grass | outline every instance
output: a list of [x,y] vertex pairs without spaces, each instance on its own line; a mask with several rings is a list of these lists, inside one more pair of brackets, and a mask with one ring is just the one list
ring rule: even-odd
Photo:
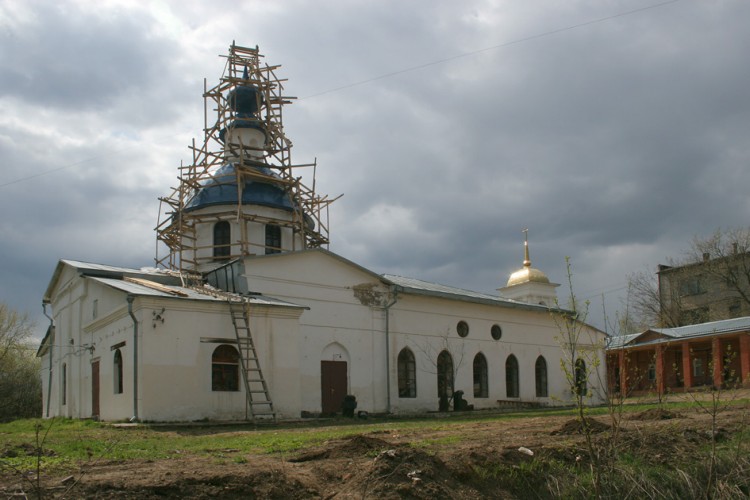
[[[194,426],[166,425],[145,425],[133,427],[118,427],[86,420],[55,419],[49,420],[29,419],[0,424],[0,466],[9,466],[16,470],[32,470],[36,465],[36,454],[29,451],[35,442],[36,426],[41,424],[43,431],[52,426],[43,446],[45,453],[42,459],[42,469],[49,472],[71,470],[82,463],[89,463],[98,459],[115,461],[167,459],[185,454],[193,454],[241,462],[249,454],[288,454],[319,445],[327,441],[352,435],[378,432],[407,435],[412,431],[456,431],[457,424],[551,416],[575,416],[574,409],[541,409],[498,414],[479,412],[457,415],[446,418],[374,419],[363,422],[356,420],[335,420],[327,422],[300,423],[258,428],[252,424],[225,426],[198,424]],[[463,438],[459,433],[453,435],[420,439],[409,442],[414,448],[437,449],[449,447]],[[688,401],[663,403],[662,409],[695,411],[695,404]],[[633,404],[624,406],[624,414],[635,413],[657,406],[653,404]],[[607,407],[587,409],[589,415],[607,415]],[[643,469],[635,456],[632,463],[623,462],[622,466],[634,469]],[[532,469],[520,471],[526,476],[535,476],[538,465],[523,465]],[[740,405],[749,403],[747,399],[731,402]],[[481,471],[481,475],[492,475],[493,471]],[[553,461],[543,466],[552,468]]]

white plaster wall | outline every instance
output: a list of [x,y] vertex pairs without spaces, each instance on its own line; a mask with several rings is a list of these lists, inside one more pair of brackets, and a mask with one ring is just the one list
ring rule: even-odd
[[[228,345],[234,345],[235,333],[226,303],[179,300],[155,301],[137,299],[137,316],[143,317],[141,361],[142,401],[140,415],[141,419],[161,421],[209,419],[218,420],[245,419],[246,392],[243,385],[238,392],[211,391],[211,360],[213,351],[223,343],[213,339],[226,339]],[[250,327],[260,358],[261,368],[268,383],[275,409],[280,419],[299,416],[299,399],[296,340],[298,311],[263,307],[250,307]],[[166,306],[164,323],[157,323],[155,329],[151,320],[153,307]]]
[[560,285],[549,283],[527,282],[524,283],[498,289],[501,295],[505,298],[516,300],[531,304],[539,304],[551,307],[555,307],[557,298],[555,288]]
[[264,153],[263,149],[266,139],[265,133],[257,129],[236,127],[236,128],[231,127],[227,129],[227,134],[225,139],[224,156],[227,161],[234,162],[240,160],[237,153],[241,151],[243,156],[253,158],[257,160],[262,160]]
[[[245,258],[246,273],[250,289],[308,307],[309,311],[285,307],[253,306],[250,311],[250,325],[279,418],[298,418],[301,411],[321,411],[320,361],[328,358],[347,360],[349,392],[357,397],[360,411],[381,412],[388,410],[384,303],[388,302],[387,289],[375,275],[322,252],[310,252]],[[394,414],[438,410],[435,360],[441,350],[448,347],[458,368],[454,385],[475,408],[496,408],[498,399],[505,399],[505,361],[511,353],[519,359],[520,401],[540,401],[552,405],[570,402],[568,383],[560,368],[560,331],[549,313],[430,297],[401,294],[390,310],[390,402]],[[137,297],[132,308],[139,322],[139,418],[146,420],[242,419],[245,415],[245,392],[212,392],[211,387],[211,355],[218,344],[211,339],[227,339],[229,344],[235,337],[227,303],[173,298]],[[91,280],[79,278],[72,269],[65,269],[53,296],[52,308],[56,326],[50,416],[90,417],[91,413],[91,361],[100,359],[100,415],[103,420],[123,420],[133,416],[133,322],[127,312],[126,294]],[[417,398],[398,398],[397,357],[403,347],[411,348],[417,363]],[[473,397],[473,358],[480,351],[488,361],[489,398]],[[549,398],[536,399],[534,365],[539,354],[547,360]],[[122,342],[124,393],[114,395],[113,346]],[[602,360],[603,350],[595,344],[601,333],[587,329],[582,337],[583,351]],[[599,363],[599,377],[591,376],[589,385],[596,398],[604,394],[604,362]],[[68,365],[68,401],[63,406],[60,391],[60,373],[63,361]],[[456,334],[456,324],[463,319],[469,324],[470,333],[464,340]],[[498,342],[489,335],[493,323],[502,326],[503,336]],[[372,292],[367,298],[355,293],[359,286]],[[153,323],[154,312],[159,312],[165,321]],[[93,300],[97,299],[98,317],[93,317]]]
[[[92,416],[92,361],[100,359],[100,417],[107,420],[125,419],[132,416],[132,322],[127,315],[126,295],[94,281],[79,277],[73,268],[67,266],[61,276],[58,287],[52,297],[51,309],[55,324],[55,338],[53,344],[53,371],[49,416],[63,416],[75,418],[87,418]],[[115,395],[113,388],[113,354],[111,346],[123,341],[127,344],[121,348],[124,365],[124,393]],[[62,372],[63,364],[67,365],[67,402],[62,406]],[[44,402],[46,406],[49,370],[44,370],[43,377]],[[94,301],[97,301],[97,317],[94,319]],[[43,360],[46,369],[49,365],[49,359],[46,355]]]
[[250,290],[276,297],[309,307],[300,318],[300,340],[299,363],[302,411],[321,412],[321,360],[328,359],[327,347],[335,343],[345,347],[348,357],[348,392],[357,396],[359,410],[382,413],[386,409],[385,386],[385,350],[383,328],[384,315],[381,306],[364,305],[355,296],[353,286],[369,284],[382,294],[388,290],[373,275],[318,252],[299,253],[246,259],[245,268]]
[[[205,340],[226,338],[234,346],[235,333],[227,304],[222,301],[194,301],[175,298],[136,297],[132,307],[138,321],[138,417],[142,420],[162,421],[208,419],[245,419],[245,387],[237,392],[214,392],[211,388],[211,355],[219,344]],[[125,293],[89,279],[80,278],[72,268],[66,268],[52,299],[52,311],[56,326],[56,337],[53,348],[53,376],[50,415],[86,418],[92,415],[92,394],[91,363],[100,360],[100,418],[107,421],[126,420],[134,415],[134,337],[133,322],[128,312]],[[298,334],[299,308],[265,307],[250,307],[250,327],[261,358],[261,367],[268,382],[275,408],[280,418],[299,417],[300,406]],[[120,348],[123,359],[123,393],[114,393],[114,346],[125,342]],[[67,365],[67,402],[62,405],[61,374],[63,362]],[[45,403],[46,405],[48,371],[42,372]],[[98,316],[93,318],[93,300],[97,300]],[[154,322],[154,312],[160,313],[165,320]],[[46,368],[50,359],[45,355],[42,359]]]
[[[572,401],[569,385],[560,367],[562,353],[559,328],[547,310],[531,311],[515,308],[412,295],[402,295],[390,311],[390,396],[392,412],[417,412],[438,410],[436,366],[437,354],[448,346],[457,367],[455,390],[464,390],[464,398],[477,408],[497,408],[497,400],[506,398],[505,361],[512,353],[519,361],[520,401],[536,401],[551,405],[568,404]],[[362,305],[353,295],[353,286],[365,283],[379,283],[378,279],[372,275],[321,252],[307,252],[299,254],[245,259],[245,265],[250,289],[308,306],[300,321],[301,346],[300,366],[303,410],[320,411],[320,362],[328,345],[337,343],[344,347],[349,357],[349,392],[357,396],[360,409],[376,412],[386,411],[387,405],[385,362],[385,317],[383,308]],[[398,398],[397,357],[401,349],[408,346],[414,352],[417,364],[417,398]],[[473,398],[473,358],[480,351],[488,361],[489,398]],[[535,363],[540,354],[546,359],[548,374],[548,397],[536,398]],[[464,340],[456,334],[456,325],[462,319],[470,325],[470,334]],[[504,332],[500,341],[493,340],[489,332],[493,324],[499,324]],[[590,387],[596,384],[597,376],[591,376]],[[600,364],[600,377],[605,372]],[[381,284],[379,291],[387,291]]]
[[[230,223],[231,237],[231,255],[236,256],[241,255],[241,248],[238,242],[242,238],[241,225],[236,216],[236,205],[223,205],[221,206],[212,206],[191,212],[195,215],[217,215],[216,220],[196,224],[197,239],[195,245],[196,251],[187,250],[187,260],[193,260],[196,255],[200,259],[199,270],[204,271],[209,270],[226,263],[225,260],[213,261],[213,229],[216,222],[220,220],[225,220]],[[265,254],[265,222],[257,222],[249,221],[245,223],[250,254]],[[285,210],[255,205],[243,207],[243,212],[258,216],[261,220],[272,219],[284,221],[292,221],[292,214]],[[304,248],[304,243],[300,234],[295,235],[293,228],[281,227],[281,241],[283,251],[298,250]]]
[[[409,347],[414,354],[417,366],[417,398],[398,398],[396,365],[392,368],[391,389],[394,410],[412,412],[438,409],[436,364],[438,354],[445,348],[451,353],[456,373],[454,389],[464,391],[464,398],[477,409],[497,407],[497,400],[509,399],[506,395],[505,362],[512,353],[519,362],[519,401],[537,401],[548,404],[555,404],[562,393],[559,374],[560,348],[554,338],[558,333],[547,311],[536,312],[429,297],[403,295],[391,310],[391,333],[393,337],[391,356],[394,365],[402,348]],[[488,398],[475,398],[473,394],[473,359],[480,352],[485,356],[488,366]],[[537,398],[535,392],[535,362],[541,354],[547,362],[549,398]],[[457,335],[456,326],[459,321],[466,321],[469,326],[469,335],[463,339]],[[495,323],[502,328],[501,340],[494,340],[489,332]]]
[[[95,350],[84,357],[90,375],[91,363],[98,358],[100,367],[99,378],[100,419],[107,421],[126,420],[134,416],[134,401],[133,392],[134,386],[133,373],[134,352],[133,323],[125,307],[108,316],[91,328],[91,334]],[[113,347],[123,343],[119,348],[122,356],[123,368],[123,393],[115,393],[114,357],[115,351]],[[88,413],[78,416],[86,417],[91,415],[91,380],[87,377],[85,388],[80,394],[87,400]],[[126,294],[118,294],[124,302]]]
[[[76,353],[76,340],[79,336],[81,303],[86,290],[82,281],[72,267],[66,266],[62,271],[52,295],[51,312],[56,328],[56,332],[53,347],[52,380],[49,413],[49,417],[60,416],[74,417],[79,415],[79,395],[76,388],[79,382],[76,376],[80,371]],[[63,365],[66,365],[67,379],[66,387],[62,388],[62,379]],[[45,367],[49,368],[49,359],[44,359]],[[63,389],[66,393],[65,404],[63,404]],[[46,392],[44,397],[45,405],[47,400]]]

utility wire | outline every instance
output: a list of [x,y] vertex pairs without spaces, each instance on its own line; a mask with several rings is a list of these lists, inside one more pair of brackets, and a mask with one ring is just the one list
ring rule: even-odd
[[[318,93],[299,98],[297,100],[311,99],[384,79],[430,67],[482,53],[534,40],[552,36],[561,33],[631,15],[676,3],[683,0],[669,0],[666,1],[584,22],[513,40],[476,50],[406,68],[326,90]],[[0,188],[26,181],[93,161],[105,157],[101,155],[41,172],[0,184]],[[120,151],[121,153],[132,148],[128,148]],[[113,153],[109,153],[106,157],[111,157]],[[173,134],[170,138],[174,136],[180,134]]]
[[521,38],[484,48],[433,61],[391,72],[342,86],[327,90],[297,99],[298,100],[308,99],[367,84],[376,81],[411,72],[489,51],[514,45],[533,40],[548,37],[553,35],[587,26],[604,22],[657,8],[682,1],[683,0],[669,0],[660,3],[647,6],[576,24]]

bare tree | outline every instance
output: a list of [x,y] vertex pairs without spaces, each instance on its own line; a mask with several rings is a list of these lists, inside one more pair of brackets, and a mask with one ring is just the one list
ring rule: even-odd
[[676,293],[670,293],[670,303],[675,307],[665,307],[662,303],[658,282],[657,273],[644,270],[628,275],[628,286],[627,305],[630,312],[629,325],[628,331],[623,333],[631,333],[642,331],[651,326],[665,327],[669,328],[679,326],[679,306],[680,296]]
[[[707,238],[694,237],[687,250],[679,260],[670,259],[667,266],[659,266],[658,272],[647,270],[632,273],[628,277],[627,309],[632,317],[631,327],[635,325],[641,330],[653,326],[670,328],[688,324],[740,315],[740,310],[745,314],[750,314],[750,228],[718,229]],[[733,313],[727,312],[729,303],[739,310]],[[700,304],[693,299],[700,293]],[[690,313],[702,313],[693,317]],[[658,283],[661,275],[662,284]]]
[[694,262],[704,262],[703,270],[706,274],[725,284],[727,288],[736,294],[745,304],[750,305],[750,228],[718,229],[708,238],[694,238],[689,253],[690,260]]
[[[437,375],[438,395],[440,402],[439,406],[445,410],[445,405],[450,405],[455,389],[455,382],[458,376],[459,369],[464,364],[465,346],[462,340],[449,338],[446,331],[446,336],[442,337],[440,342],[436,344],[427,341],[419,345],[415,343],[415,348],[422,353],[420,366],[423,371]],[[447,353],[449,361],[447,365],[441,364],[441,355]]]
[[35,355],[35,348],[30,341],[31,337],[32,325],[27,316],[9,308],[5,303],[0,303],[0,421],[10,420],[15,418],[41,416],[41,381],[39,372],[40,364]]

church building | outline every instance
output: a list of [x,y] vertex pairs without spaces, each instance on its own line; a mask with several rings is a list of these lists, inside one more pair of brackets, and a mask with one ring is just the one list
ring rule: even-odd
[[[180,185],[162,199],[156,234],[161,253],[156,255],[154,268],[133,269],[68,260],[60,260],[42,300],[51,323],[38,353],[43,365],[44,416],[152,421],[287,419],[336,414],[348,408],[375,414],[403,414],[466,409],[489,409],[510,405],[566,405],[582,390],[593,404],[604,402],[606,388],[604,354],[605,334],[557,307],[556,284],[531,264],[526,240],[523,263],[495,296],[389,274],[378,274],[329,250],[327,210],[334,201],[303,183],[299,168],[315,171],[317,165],[294,165],[282,124],[282,108],[294,99],[284,94],[283,80],[275,75],[279,67],[265,64],[259,50],[231,45],[221,82],[204,93],[206,116],[216,112],[216,123],[207,123],[203,144],[192,146],[193,164],[179,167]],[[577,335],[572,346],[564,332],[572,327]]]

